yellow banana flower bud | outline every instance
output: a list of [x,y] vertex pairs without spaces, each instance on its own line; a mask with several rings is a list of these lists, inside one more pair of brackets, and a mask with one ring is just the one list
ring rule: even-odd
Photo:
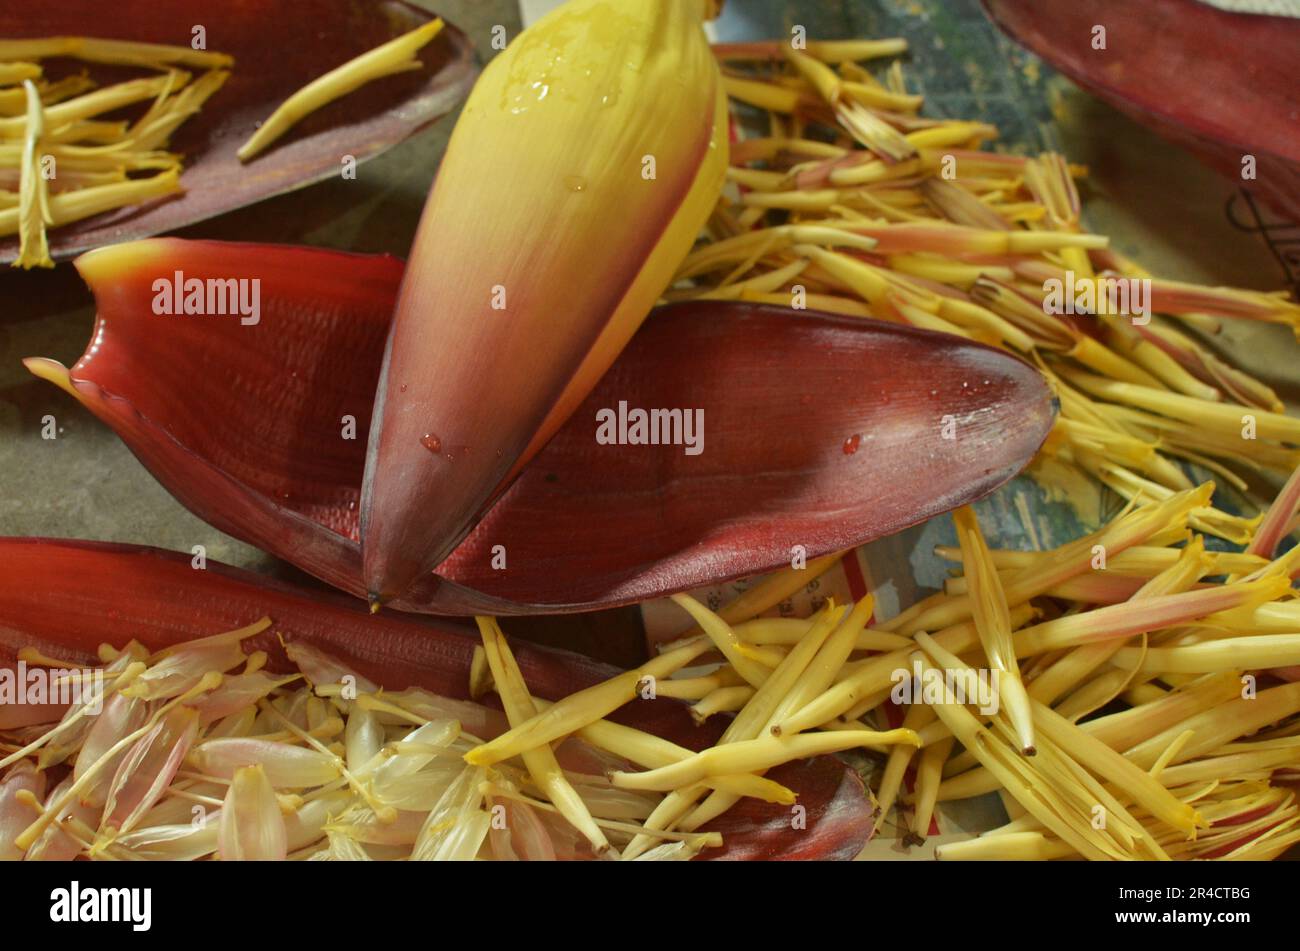
[[571,0],[519,35],[485,70],[464,107],[424,212],[400,294],[377,399],[361,503],[365,581],[373,603],[393,597],[448,555],[514,476],[591,390],[642,322],[694,242],[721,192],[727,161],[725,94],[701,24],[709,5],[697,0]]

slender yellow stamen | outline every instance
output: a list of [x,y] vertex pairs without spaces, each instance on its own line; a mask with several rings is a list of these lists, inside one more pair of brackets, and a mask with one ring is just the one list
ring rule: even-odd
[[444,24],[439,17],[334,69],[308,84],[280,105],[236,153],[241,162],[248,162],[312,112],[378,78],[423,68],[415,54],[441,32]]

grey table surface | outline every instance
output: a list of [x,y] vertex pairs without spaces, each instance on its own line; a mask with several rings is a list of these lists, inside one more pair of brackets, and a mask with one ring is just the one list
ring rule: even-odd
[[[1085,211],[1094,229],[1113,234],[1117,246],[1165,276],[1270,289],[1282,286],[1281,274],[1260,241],[1228,228],[1223,209],[1233,189],[1191,158],[1056,76],[993,29],[974,0],[732,0],[718,26],[723,39],[788,37],[791,25],[800,24],[815,38],[905,35],[912,43],[906,76],[926,97],[930,114],[987,118],[1004,130],[1000,147],[1022,152],[1055,147],[1091,167]],[[93,316],[89,294],[70,265],[50,271],[0,273],[0,535],[38,535],[139,543],[186,551],[202,543],[211,559],[305,580],[293,569],[210,527],[183,508],[149,475],[114,434],[54,387],[30,377],[19,360],[38,355],[74,363],[86,344]],[[187,237],[310,244],[366,252],[406,253],[455,114],[362,167],[355,181],[325,182],[210,221],[181,232]],[[1295,343],[1282,327],[1233,327],[1223,345],[1290,397],[1296,392]],[[636,660],[635,616],[624,613],[598,620],[538,622],[532,632],[541,640],[562,641],[623,662]],[[463,28],[486,56],[493,27],[501,24],[512,37],[521,29],[516,0],[442,0],[431,6]],[[44,417],[57,420],[57,439],[41,438]]]

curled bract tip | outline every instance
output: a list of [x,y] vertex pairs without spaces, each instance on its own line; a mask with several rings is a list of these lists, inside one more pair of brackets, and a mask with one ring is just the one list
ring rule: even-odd
[[39,357],[29,357],[22,360],[24,367],[36,377],[56,385],[79,400],[80,396],[72,382],[70,373],[66,367],[58,361],[51,358]]

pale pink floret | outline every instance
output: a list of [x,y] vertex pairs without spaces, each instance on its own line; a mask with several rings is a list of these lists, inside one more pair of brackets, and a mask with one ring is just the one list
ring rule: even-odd
[[32,822],[36,815],[30,804],[20,797],[21,792],[29,793],[39,799],[44,793],[46,782],[45,773],[36,769],[28,760],[21,760],[11,768],[0,783],[0,861],[13,861],[21,859],[24,854],[14,844],[15,838]]
[[101,830],[113,830],[115,834],[129,832],[139,820],[157,801],[170,784],[197,735],[198,727],[198,712],[189,707],[179,706],[169,712],[132,746],[118,768],[109,790]]
[[221,811],[218,830],[218,854],[225,861],[280,861],[287,856],[287,835],[283,815],[274,789],[261,765],[239,768],[235,773]]
[[[107,701],[101,714],[95,718],[78,755],[73,774],[74,780],[81,780],[91,766],[97,763],[117,744],[143,726],[149,719],[149,705],[146,701],[116,693]],[[96,773],[81,790],[79,798],[83,805],[102,809],[117,769],[129,753],[129,749],[123,749],[98,769]]]

